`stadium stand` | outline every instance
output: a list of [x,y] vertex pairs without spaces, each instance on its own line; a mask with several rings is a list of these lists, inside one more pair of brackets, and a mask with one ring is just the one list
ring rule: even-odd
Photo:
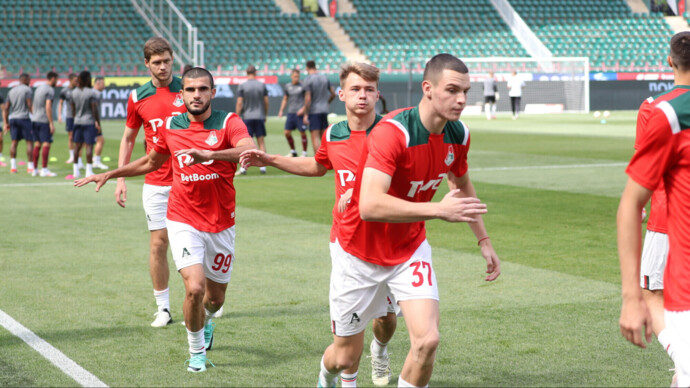
[[150,30],[143,22],[132,6],[129,0],[18,0],[13,2],[11,6],[4,6],[0,16],[0,36],[3,36],[2,63],[8,73],[17,73],[21,71],[43,73],[53,68],[60,73],[65,73],[87,69],[95,73],[116,73],[120,70],[125,73],[142,72],[146,70],[142,63],[143,54],[140,49],[151,34]]
[[230,70],[236,68],[242,71],[250,64],[255,65],[261,73],[265,65],[270,71],[288,70],[298,65],[302,68],[307,60],[313,59],[321,69],[327,66],[338,68],[345,58],[319,26],[312,14],[282,14],[279,7],[271,0],[209,0],[200,2],[189,0],[172,0],[199,31],[199,38],[205,42],[206,52],[206,66],[212,69]]
[[427,58],[438,52],[449,52],[464,58],[470,58],[494,56],[527,56],[526,52],[492,5],[489,0],[474,0],[470,6],[464,1],[448,0],[431,0],[423,2],[414,2],[407,0],[390,0],[383,2],[372,0],[353,0],[357,13],[338,15],[337,19],[354,41],[375,64],[382,68],[399,69],[412,58]]
[[659,53],[667,52],[668,38],[674,33],[661,13],[633,13],[624,0],[510,0],[511,5],[555,56],[589,56],[592,70],[638,71],[653,70],[666,70],[667,66],[661,62]]

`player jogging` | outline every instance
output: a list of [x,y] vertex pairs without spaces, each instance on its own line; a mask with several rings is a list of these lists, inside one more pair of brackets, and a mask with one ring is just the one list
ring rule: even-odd
[[[74,162],[73,137],[74,117],[71,102],[71,94],[77,84],[77,75],[73,73],[69,75],[69,82],[68,86],[63,88],[59,95],[58,112],[58,121],[63,123],[63,118],[64,116],[65,129],[68,134],[68,145],[70,156],[66,163],[69,164]],[[64,109],[64,115],[62,114]]]
[[[345,103],[347,120],[329,126],[323,136],[321,145],[315,157],[298,158],[275,155],[268,155],[260,151],[254,150],[245,151],[241,156],[241,162],[248,167],[269,165],[297,175],[310,176],[322,176],[329,170],[335,170],[335,202],[333,210],[333,224],[331,229],[330,244],[335,243],[339,220],[347,206],[351,196],[360,155],[366,141],[366,136],[381,119],[375,112],[375,105],[378,99],[379,70],[373,66],[362,63],[348,63],[341,68],[340,75],[341,88],[338,94],[341,101]],[[372,379],[375,385],[388,385],[391,376],[390,361],[386,346],[394,334],[397,322],[394,305],[389,302],[389,308],[383,316],[373,320],[374,338],[370,346],[372,363]],[[355,386],[361,352],[352,356],[356,358],[348,360],[348,366],[341,374],[343,387]]]
[[190,355],[187,370],[191,372],[202,372],[206,370],[206,350],[212,349],[214,338],[214,324],[210,318],[223,304],[234,261],[235,219],[235,192],[233,181],[240,152],[255,147],[241,119],[236,114],[211,110],[211,100],[215,95],[212,75],[206,70],[198,67],[187,70],[182,79],[182,94],[188,113],[166,118],[163,126],[158,127],[156,135],[157,139],[148,155],[115,170],[76,181],[74,186],[82,186],[90,182],[97,182],[96,191],[110,178],[141,175],[159,169],[167,159],[173,159],[173,180],[166,220],[174,260],[185,286],[185,297],[183,308]]
[[[363,347],[363,330],[367,321],[386,312],[387,305],[382,297],[387,291],[393,295],[404,315],[410,337],[411,347],[398,380],[398,386],[426,386],[430,379],[439,339],[438,334],[439,309],[437,284],[431,260],[431,250],[426,238],[424,220],[437,218],[452,222],[468,222],[477,239],[487,264],[488,280],[495,280],[500,275],[500,264],[486,232],[481,216],[487,209],[476,197],[476,193],[467,173],[467,153],[470,141],[468,128],[458,120],[466,102],[466,94],[470,87],[468,69],[462,61],[450,54],[440,54],[433,57],[426,66],[422,83],[423,97],[418,106],[392,112],[379,122],[369,135],[361,157],[351,203],[341,219],[336,240],[331,249],[333,267],[330,300],[334,343],[327,348],[322,359],[318,383],[324,387],[334,386],[336,376]],[[429,202],[446,175],[452,190],[439,202]],[[353,283],[344,279],[357,279]]]
[[[266,135],[265,121],[268,114],[269,105],[268,92],[264,83],[256,79],[256,69],[253,65],[249,65],[246,70],[248,79],[238,87],[238,95],[236,103],[236,113],[241,115],[250,135],[256,138],[259,149],[265,152],[266,148],[264,139]],[[261,166],[260,173],[266,174],[266,168]],[[240,167],[240,174],[246,174],[246,170]]]
[[284,128],[284,134],[290,148],[290,155],[296,158],[297,154],[295,147],[292,131],[298,129],[300,133],[302,144],[302,156],[307,156],[307,152],[308,142],[306,134],[306,127],[303,121],[304,107],[304,97],[305,93],[304,86],[300,81],[300,71],[294,68],[291,72],[291,81],[282,86],[284,94],[279,111],[278,117],[282,117],[287,106],[287,116]]
[[690,275],[690,240],[687,232],[690,227],[690,158],[685,151],[690,141],[690,109],[690,49],[690,32],[675,33],[670,42],[670,54],[666,60],[673,69],[675,87],[668,92],[648,102],[649,106],[642,108],[637,122],[645,127],[636,140],[637,149],[626,170],[629,178],[621,198],[617,216],[618,232],[618,246],[621,269],[622,297],[623,301],[619,323],[623,336],[636,346],[645,347],[642,335],[643,330],[648,343],[651,339],[652,331],[658,329],[660,321],[653,316],[655,308],[643,294],[640,282],[641,211],[663,180],[667,198],[667,224],[669,248],[663,281],[664,328],[659,339],[667,343],[676,366],[677,386],[690,386],[690,284],[687,280]]
[[315,154],[319,148],[320,142],[324,130],[328,127],[328,119],[329,105],[336,95],[326,75],[317,73],[315,61],[311,60],[306,62],[306,70],[308,74],[304,82],[305,93],[304,114],[304,122],[309,125],[311,135],[312,144]]
[[[42,84],[37,87],[34,93],[32,120],[32,126],[34,142],[33,155],[33,162],[35,167],[32,176],[53,177],[57,176],[47,168],[49,158],[49,154],[55,130],[53,118],[53,110],[54,88],[57,83],[58,78],[58,74],[52,71],[47,74],[47,83]],[[42,167],[39,175],[38,166],[39,156],[42,156]]]
[[[164,123],[164,119],[169,116],[187,112],[181,93],[181,80],[172,74],[173,62],[173,51],[166,39],[155,37],[148,40],[144,46],[144,62],[151,75],[151,80],[131,93],[128,100],[127,119],[119,151],[118,166],[123,166],[129,163],[139,130],[143,124],[147,154],[152,149],[158,130]],[[151,327],[163,327],[172,322],[169,299],[169,275],[167,252],[169,244],[165,221],[169,194],[173,179],[171,161],[167,160],[159,169],[146,175],[142,191],[142,200],[150,235],[149,268],[157,310]],[[115,194],[116,202],[124,208],[127,198],[127,187],[123,177],[117,183]]]
[[100,120],[98,108],[98,92],[92,88],[91,74],[87,71],[82,71],[78,77],[78,86],[72,91],[72,108],[74,112],[74,125],[73,134],[74,154],[77,159],[73,164],[73,172],[72,176],[67,175],[67,179],[78,179],[80,176],[80,168],[78,162],[78,155],[80,155],[82,146],[85,144],[85,150],[86,163],[85,176],[93,175],[93,147],[96,142],[96,138],[101,132]]
[[11,136],[10,157],[10,173],[17,173],[17,168],[16,155],[18,142],[22,140],[26,140],[26,150],[28,166],[26,172],[32,174],[34,169],[33,156],[33,139],[32,126],[29,114],[32,109],[32,102],[33,94],[29,86],[30,78],[29,74],[24,73],[20,75],[19,84],[11,89],[8,94],[7,99],[4,105],[3,114],[4,128],[5,132],[9,131]]

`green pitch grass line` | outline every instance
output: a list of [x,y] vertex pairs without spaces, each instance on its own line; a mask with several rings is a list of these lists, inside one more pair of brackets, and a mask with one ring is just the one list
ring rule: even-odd
[[107,387],[107,385],[101,381],[95,376],[80,366],[57,349],[25,327],[0,309],[0,324],[7,330],[14,335],[20,338],[35,350],[83,387]]

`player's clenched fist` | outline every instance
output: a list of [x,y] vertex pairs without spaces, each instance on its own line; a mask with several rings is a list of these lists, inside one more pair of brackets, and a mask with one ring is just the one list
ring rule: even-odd
[[455,189],[446,194],[439,204],[437,218],[450,222],[476,222],[474,216],[487,213],[487,209],[486,204],[480,202],[479,198],[469,197],[458,197],[461,191],[459,189]]

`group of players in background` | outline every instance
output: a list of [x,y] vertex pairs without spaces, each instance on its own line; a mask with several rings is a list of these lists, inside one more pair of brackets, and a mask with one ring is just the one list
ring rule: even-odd
[[[373,320],[375,338],[371,343],[373,383],[387,385],[392,374],[386,345],[395,331],[397,313],[404,315],[412,344],[398,379],[398,386],[426,386],[430,380],[439,339],[438,287],[423,221],[435,218],[468,224],[476,237],[487,266],[488,282],[500,275],[500,264],[482,220],[487,206],[479,201],[469,177],[467,161],[470,139],[468,127],[459,121],[470,86],[468,69],[460,59],[448,54],[438,54],[427,64],[422,85],[424,96],[418,106],[393,111],[383,119],[373,110],[378,99],[379,69],[363,63],[347,63],[341,68],[339,99],[345,103],[347,120],[330,126],[318,105],[316,93],[305,95],[304,107],[294,104],[287,110],[298,127],[310,123],[315,157],[271,155],[256,147],[251,135],[259,139],[262,132],[245,121],[259,119],[211,109],[215,92],[213,76],[205,69],[196,67],[186,70],[181,79],[172,76],[173,50],[163,38],[151,38],[144,47],[145,64],[151,73],[151,81],[131,93],[128,104],[127,122],[120,149],[118,169],[76,180],[76,187],[95,181],[97,191],[111,178],[119,178],[114,196],[122,207],[126,200],[125,177],[147,174],[143,190],[144,207],[151,234],[150,269],[159,310],[152,326],[164,326],[171,322],[166,254],[168,244],[185,287],[183,310],[190,356],[186,363],[187,371],[204,372],[209,362],[206,351],[213,348],[215,323],[211,320],[224,304],[225,294],[235,260],[235,191],[233,180],[239,162],[243,168],[272,166],[298,175],[319,176],[335,169],[335,200],[330,242],[332,269],[329,297],[333,343],[324,352],[318,377],[318,386],[335,387],[339,375],[344,386],[356,386],[357,370],[363,350],[365,326]],[[143,124],[148,155],[130,163],[132,144]],[[439,203],[430,201],[446,176],[451,190]],[[246,106],[249,92],[241,91],[238,109]],[[326,108],[335,95],[327,81]],[[289,94],[281,111],[291,103]]]
[[[10,172],[14,174],[18,172],[18,164],[16,156],[18,143],[22,140],[26,141],[27,172],[33,176],[50,177],[57,176],[47,167],[50,160],[50,151],[55,131],[55,121],[53,115],[53,103],[55,99],[55,89],[58,79],[58,74],[51,71],[46,76],[47,80],[37,86],[34,92],[30,87],[30,75],[25,73],[20,75],[19,84],[11,89],[2,107],[4,127],[4,134],[10,133],[11,138],[10,155]],[[93,86],[91,76],[87,70],[78,74],[69,74],[69,85],[61,91],[57,110],[59,123],[65,121],[65,128],[68,133],[68,145],[70,156],[66,163],[73,163],[73,175],[68,175],[67,180],[81,177],[80,170],[84,168],[87,176],[93,174],[93,168],[107,169],[100,159],[104,144],[99,116],[101,93],[106,87],[103,77],[97,77]],[[0,166],[6,167],[2,153],[3,142],[0,134]],[[85,150],[87,162],[85,166],[81,157],[73,157],[80,154],[83,146]],[[42,159],[40,171],[38,167],[39,159]]]

